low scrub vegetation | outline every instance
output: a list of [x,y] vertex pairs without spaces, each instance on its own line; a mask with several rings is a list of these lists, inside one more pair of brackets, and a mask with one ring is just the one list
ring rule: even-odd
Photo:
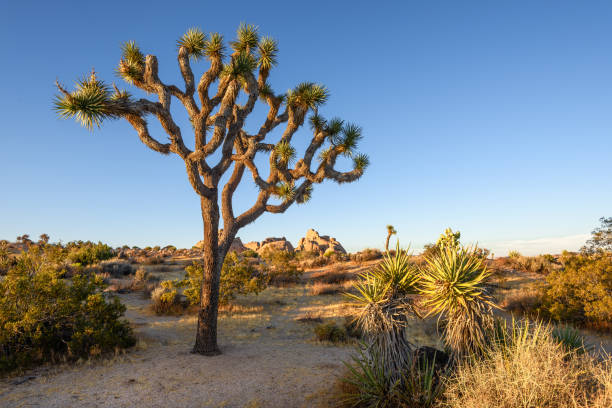
[[[64,279],[64,273],[58,266],[52,250],[48,252],[44,247],[33,246],[15,258],[5,277],[0,280],[0,372],[5,372],[18,368],[23,368],[48,361],[52,362],[99,355],[103,353],[132,346],[135,342],[127,322],[120,318],[126,310],[116,297],[103,293],[105,287],[101,278],[92,274],[76,273],[69,279]],[[83,252],[89,254],[90,248]]]
[[[398,247],[394,253],[388,252],[378,266],[363,274],[355,286],[355,293],[349,295],[359,308],[357,326],[363,335],[364,340],[352,362],[347,363],[348,372],[342,377],[340,405],[348,407],[568,407],[608,407],[612,402],[612,361],[608,355],[596,357],[586,352],[589,348],[577,330],[567,326],[553,327],[542,323],[510,322],[494,317],[495,301],[489,292],[491,272],[487,268],[483,251],[460,245],[459,234],[448,229],[439,239],[435,248],[426,253],[424,263],[418,263]],[[606,279],[612,276],[609,254],[599,252],[565,257],[563,268],[550,272],[541,305],[552,316],[553,311],[559,311],[559,321],[572,310],[581,318],[607,319],[610,306],[606,297],[611,294]],[[422,352],[406,336],[405,323],[408,318],[417,318],[434,315],[438,319],[445,349]]]
[[520,408],[525,407],[549,407],[553,408],[572,407],[604,408],[612,405],[612,364],[610,358],[601,363],[591,356],[570,351],[560,345],[550,328],[539,325],[531,326],[527,323],[514,325],[502,341],[492,343],[486,350],[482,358],[461,360],[447,378],[441,406],[456,408],[463,407],[485,408],[492,407]]

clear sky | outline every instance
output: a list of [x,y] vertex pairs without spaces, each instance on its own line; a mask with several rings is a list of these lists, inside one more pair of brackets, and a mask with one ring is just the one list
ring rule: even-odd
[[[310,227],[334,236],[350,250],[383,246],[386,223],[395,225],[402,243],[418,248],[434,240],[447,226],[462,231],[463,242],[478,242],[500,255],[513,248],[529,254],[579,248],[600,217],[612,214],[612,3],[608,1],[399,1],[395,2],[323,1],[215,1],[158,1],[23,1],[0,5],[0,77],[2,93],[0,100],[0,239],[14,239],[17,235],[49,233],[52,240],[101,240],[111,244],[192,246],[203,234],[198,198],[190,187],[179,157],[158,155],[141,144],[132,128],[124,121],[111,122],[91,133],[72,121],[60,121],[52,110],[55,78],[68,85],[94,67],[101,78],[123,84],[114,74],[123,40],[136,40],[145,53],[158,55],[162,81],[181,84],[176,61],[176,40],[191,26],[222,33],[231,40],[240,21],[255,24],[280,42],[279,64],[269,79],[276,92],[284,91],[305,80],[328,85],[332,97],[320,112],[327,117],[338,116],[363,126],[365,136],[360,149],[371,157],[371,165],[360,182],[341,186],[330,182],[316,187],[310,204],[291,207],[284,215],[267,214],[238,234],[245,241],[283,235],[295,243]],[[239,189],[235,202],[239,210],[249,207],[256,189],[246,177],[247,185]],[[189,126],[182,113],[178,120],[186,132]],[[203,61],[195,69],[197,75],[207,67]],[[158,127],[153,127],[160,139],[165,140]],[[258,126],[257,117],[247,125]]]

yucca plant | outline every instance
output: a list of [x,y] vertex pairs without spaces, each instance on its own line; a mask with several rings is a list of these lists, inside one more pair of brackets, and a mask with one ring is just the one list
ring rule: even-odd
[[382,261],[376,268],[360,275],[360,279],[354,286],[356,293],[346,293],[348,297],[355,301],[360,308],[355,322],[365,336],[365,348],[371,356],[375,355],[380,356],[386,374],[393,381],[397,381],[401,376],[402,371],[406,369],[411,362],[412,352],[414,348],[405,335],[405,327],[410,316],[416,313],[413,296],[417,294],[417,285],[419,280],[418,271],[407,251],[401,250],[398,243],[394,256],[387,252]]
[[584,338],[577,329],[571,326],[558,326],[553,329],[551,333],[553,339],[559,343],[567,351],[582,354],[586,351],[590,350],[592,347],[585,345]]
[[420,293],[424,299],[422,305],[428,309],[427,316],[436,315],[443,324],[443,339],[447,347],[456,355],[466,354],[480,350],[485,344],[487,333],[492,326],[492,308],[497,307],[488,292],[486,286],[487,281],[491,274],[484,264],[482,258],[476,255],[477,248],[447,245],[440,248],[439,253],[426,258],[426,267],[421,270]]

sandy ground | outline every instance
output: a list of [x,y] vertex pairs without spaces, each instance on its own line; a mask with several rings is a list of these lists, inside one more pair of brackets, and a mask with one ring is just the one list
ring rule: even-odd
[[[354,349],[352,345],[342,346],[318,343],[313,338],[313,323],[302,323],[295,319],[306,315],[341,321],[351,310],[344,297],[337,295],[311,296],[308,286],[300,285],[288,288],[270,288],[256,296],[251,295],[238,299],[234,310],[221,313],[219,323],[219,343],[223,354],[214,358],[190,354],[194,338],[196,321],[194,316],[158,317],[148,311],[149,300],[145,300],[139,292],[120,296],[128,308],[126,317],[132,322],[139,341],[135,348],[123,355],[108,359],[34,370],[24,376],[0,381],[0,407],[285,407],[329,407],[329,397],[338,375],[344,368],[342,361],[348,361]],[[431,328],[426,330],[419,322],[413,328],[415,342],[432,345],[434,336]]]

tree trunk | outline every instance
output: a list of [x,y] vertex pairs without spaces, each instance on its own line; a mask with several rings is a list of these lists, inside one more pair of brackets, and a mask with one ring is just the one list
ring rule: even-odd
[[388,234],[386,239],[385,248],[386,252],[390,251],[389,250],[389,244],[390,238],[392,234]]
[[220,276],[225,254],[220,250],[218,241],[219,211],[216,197],[209,199],[202,197],[201,204],[204,227],[203,258],[203,279],[202,283],[200,308],[198,312],[198,321],[196,339],[193,352],[209,356],[221,354],[217,344],[217,324]]

